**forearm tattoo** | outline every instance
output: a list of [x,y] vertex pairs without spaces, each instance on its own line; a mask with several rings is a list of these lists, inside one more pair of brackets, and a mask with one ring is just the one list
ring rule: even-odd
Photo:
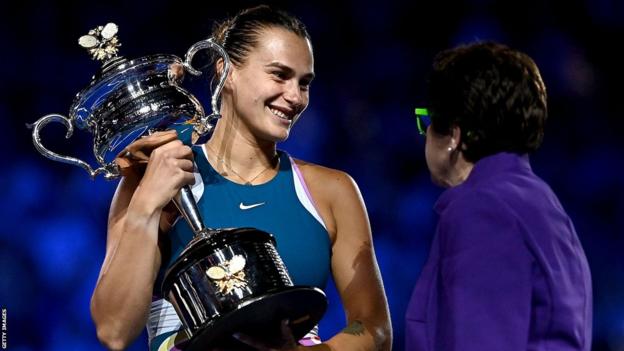
[[363,335],[365,331],[364,326],[362,322],[355,320],[357,321],[354,321],[342,330],[342,333],[350,334],[356,336]]

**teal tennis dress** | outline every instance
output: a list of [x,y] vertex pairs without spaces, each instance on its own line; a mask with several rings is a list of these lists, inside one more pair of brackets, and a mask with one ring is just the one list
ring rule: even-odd
[[[192,190],[205,225],[210,228],[254,227],[272,234],[276,239],[278,251],[295,285],[314,286],[323,289],[330,274],[331,245],[326,227],[315,206],[300,171],[293,160],[286,152],[278,151],[279,167],[277,175],[268,182],[258,185],[241,185],[226,179],[213,169],[207,160],[203,146],[194,146],[193,150],[196,167],[195,180]],[[177,334],[184,328],[172,305],[162,298],[159,289],[165,271],[172,265],[193,236],[191,229],[184,219],[179,218],[161,244],[163,248],[162,265],[155,286],[154,296],[147,325],[150,347],[152,351],[178,350],[175,345],[184,340],[183,333]],[[300,342],[307,344],[319,342],[318,333],[314,331]]]

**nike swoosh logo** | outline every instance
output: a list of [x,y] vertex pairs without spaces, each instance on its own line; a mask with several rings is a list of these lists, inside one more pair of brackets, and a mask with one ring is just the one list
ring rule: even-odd
[[251,205],[245,205],[241,202],[239,205],[239,208],[242,210],[246,210],[251,209],[256,207],[261,206],[265,204],[265,202],[253,204]]

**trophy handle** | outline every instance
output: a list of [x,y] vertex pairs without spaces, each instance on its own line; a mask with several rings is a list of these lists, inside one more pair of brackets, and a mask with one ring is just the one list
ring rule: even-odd
[[184,66],[187,71],[193,75],[200,76],[202,72],[193,68],[191,63],[194,56],[199,50],[211,48],[217,51],[220,55],[224,62],[224,71],[212,95],[211,102],[212,113],[206,118],[209,123],[211,120],[220,118],[221,116],[219,112],[218,100],[228,75],[231,65],[229,57],[224,48],[215,42],[213,38],[209,38],[198,42],[192,45],[186,53],[185,58]]
[[88,172],[92,179],[103,172],[105,179],[114,179],[120,176],[120,172],[118,166],[113,162],[110,163],[96,169],[94,169],[87,163],[75,157],[64,156],[51,151],[44,147],[41,142],[40,133],[39,135],[41,129],[51,122],[59,122],[65,125],[67,132],[65,136],[66,139],[70,138],[73,133],[73,125],[69,119],[59,114],[50,114],[41,118],[32,124],[26,126],[33,129],[32,136],[35,148],[44,156],[52,160],[78,166],[84,169]]

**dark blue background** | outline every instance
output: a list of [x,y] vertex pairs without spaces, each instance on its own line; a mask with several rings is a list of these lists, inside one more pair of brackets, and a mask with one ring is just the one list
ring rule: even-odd
[[[624,221],[624,183],[622,179],[622,64],[621,46],[624,32],[624,2],[604,0],[568,1],[387,1],[356,0],[336,3],[288,2],[276,3],[303,18],[313,38],[317,78],[312,85],[310,106],[292,132],[291,138],[281,146],[295,157],[347,171],[357,180],[369,211],[377,254],[392,314],[396,351],[404,348],[404,310],[428,251],[436,220],[431,208],[441,190],[431,184],[424,160],[422,139],[417,135],[412,109],[422,103],[425,77],[434,53],[442,49],[476,39],[495,39],[530,54],[540,67],[548,90],[550,115],[543,147],[532,158],[533,169],[552,186],[575,223],[592,269],[594,292],[594,350],[624,350],[624,271],[622,226]],[[77,44],[77,38],[95,26],[114,20],[119,26],[122,54],[130,58],[155,53],[173,53],[181,56],[191,44],[208,36],[213,22],[255,3],[235,1],[218,2],[152,1],[103,1],[92,4],[17,0],[3,3],[0,25],[0,102],[2,159],[0,216],[0,305],[7,309],[8,345],[10,350],[98,350],[99,346],[89,314],[89,300],[104,255],[107,211],[116,184],[102,179],[91,181],[82,169],[48,161],[35,151],[26,124],[52,112],[67,114],[74,95],[86,85],[97,66]],[[43,140],[50,149],[93,161],[89,136],[79,130],[68,142],[63,139],[65,130],[61,125],[47,128]],[[325,338],[341,329],[344,319],[336,292],[329,288],[330,310],[321,326]],[[208,106],[204,85],[195,83],[193,92]],[[130,349],[144,351],[146,343],[144,335]]]

